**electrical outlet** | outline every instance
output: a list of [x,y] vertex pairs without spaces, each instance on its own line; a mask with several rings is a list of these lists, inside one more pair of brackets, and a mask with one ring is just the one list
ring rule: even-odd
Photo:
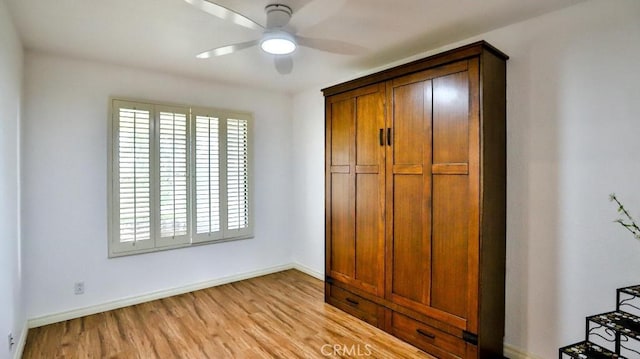
[[79,282],[76,282],[74,285],[74,294],[76,295],[80,295],[84,294],[85,289],[85,285],[83,281]]
[[8,336],[8,342],[9,350],[12,350],[12,348],[15,344],[15,342],[12,333],[9,333]]

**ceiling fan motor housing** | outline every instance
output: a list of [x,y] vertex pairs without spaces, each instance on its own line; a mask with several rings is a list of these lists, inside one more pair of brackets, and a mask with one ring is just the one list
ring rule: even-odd
[[281,28],[287,25],[291,19],[292,13],[292,9],[288,6],[281,4],[271,4],[264,7],[267,15],[267,20],[266,29]]

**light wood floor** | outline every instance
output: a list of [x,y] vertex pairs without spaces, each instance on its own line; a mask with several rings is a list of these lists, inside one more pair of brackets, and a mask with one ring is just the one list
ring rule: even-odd
[[23,358],[235,358],[344,358],[348,357],[375,358],[433,358],[423,352],[323,302],[323,282],[295,270],[283,272],[194,292],[33,329],[29,332]]

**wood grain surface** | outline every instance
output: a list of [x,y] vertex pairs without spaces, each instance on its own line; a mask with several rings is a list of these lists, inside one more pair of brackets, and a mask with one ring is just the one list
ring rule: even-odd
[[294,270],[290,270],[261,277],[198,291],[32,329],[29,332],[23,358],[361,358],[433,358],[414,347],[323,302],[323,282]]

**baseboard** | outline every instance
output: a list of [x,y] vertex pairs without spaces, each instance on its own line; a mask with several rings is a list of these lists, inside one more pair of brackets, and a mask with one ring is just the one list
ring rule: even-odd
[[504,344],[504,355],[506,358],[513,359],[541,359],[538,357],[525,352],[521,349],[515,347],[508,344]]
[[296,262],[292,264],[292,268],[311,276],[323,281],[324,281],[325,278],[324,273],[319,272],[306,266]]
[[29,328],[28,327],[26,322],[22,330],[20,338],[18,340],[15,352],[13,358],[16,359],[21,359],[23,354],[26,343]]
[[29,319],[27,324],[29,328],[33,328],[64,321],[90,315],[156,300],[203,289],[270,274],[294,268],[306,273],[304,270],[296,268],[296,265],[290,263],[283,265],[266,268],[261,270],[242,273],[212,280],[188,285],[165,290],[157,291],[141,295],[116,300],[95,305],[63,312],[55,313]]

